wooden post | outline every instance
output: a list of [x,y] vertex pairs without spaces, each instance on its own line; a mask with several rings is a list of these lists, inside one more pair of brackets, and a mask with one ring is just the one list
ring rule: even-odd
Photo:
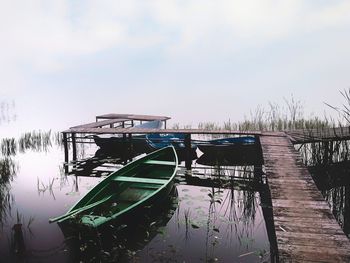
[[65,159],[64,168],[65,174],[68,174],[69,171],[68,170],[69,154],[68,150],[67,133],[63,133],[63,137],[64,153],[64,161]]
[[73,161],[76,161],[77,157],[76,150],[76,142],[75,133],[71,133],[72,143],[73,159]]
[[[262,174],[263,176],[262,164],[260,163],[256,163],[258,164],[254,164],[254,181],[258,183],[262,183]],[[261,161],[257,159],[263,158],[262,157],[262,150],[260,142],[260,140],[259,136],[255,136],[256,152],[257,150],[256,155],[258,158],[256,158],[255,162]]]
[[164,129],[168,128],[167,127],[167,123],[165,119],[164,124]]
[[346,186],[343,186],[345,191],[344,206],[344,216],[343,229],[345,233],[345,234],[349,235],[350,231],[350,227],[349,229],[350,223],[350,188],[348,185],[344,185]]
[[192,166],[191,150],[191,134],[185,134],[184,145],[185,143],[185,164],[186,170],[191,170]]
[[262,176],[263,172],[262,169],[262,165],[254,165],[254,182],[258,183],[262,183]]
[[130,132],[128,135],[128,160],[130,161],[132,160],[133,146],[132,139],[132,135]]
[[65,163],[68,163],[69,159],[68,153],[68,149],[67,134],[65,133],[63,133],[63,137],[64,153],[64,157]]
[[271,196],[270,190],[268,184],[265,185],[265,186],[260,189],[259,193],[260,197],[261,207],[264,219],[267,232],[270,245],[270,258],[273,263],[279,262],[278,253],[277,237],[276,236],[274,220],[273,215],[273,210]]

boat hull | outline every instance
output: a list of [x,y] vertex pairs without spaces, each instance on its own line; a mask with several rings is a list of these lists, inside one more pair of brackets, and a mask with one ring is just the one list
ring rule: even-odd
[[174,147],[166,147],[130,163],[107,177],[96,186],[74,205],[66,214],[51,220],[61,223],[68,223],[88,226],[93,227],[99,227],[113,220],[123,221],[131,217],[142,208],[155,204],[167,196],[170,192],[173,186],[178,163],[177,156]]

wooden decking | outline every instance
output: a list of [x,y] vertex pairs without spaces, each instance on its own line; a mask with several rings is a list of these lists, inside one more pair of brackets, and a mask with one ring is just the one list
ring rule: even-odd
[[[70,133],[93,134],[138,134],[143,133],[141,134],[152,133],[161,133],[165,134],[168,133],[172,133],[179,134],[177,133],[186,134],[221,134],[226,135],[230,134],[243,135],[260,135],[263,133],[259,131],[246,131],[224,130],[217,130],[195,129],[154,129],[132,128],[133,129],[127,128],[97,128],[80,126],[76,126],[62,132],[64,133]],[[272,132],[274,133],[264,132],[265,134],[273,136],[284,136],[284,133]]]
[[286,131],[286,133],[290,139],[293,144],[301,144],[313,142],[321,142],[339,140],[337,141],[344,140],[350,140],[350,127],[335,127],[333,128],[308,129],[288,131]]
[[125,119],[143,121],[151,121],[156,120],[165,121],[169,119],[170,119],[170,117],[164,116],[145,115],[135,114],[124,114],[108,113],[110,114],[105,114],[96,116],[96,121],[99,119],[116,119],[120,118]]
[[326,202],[317,188],[306,167],[303,166],[299,154],[294,148],[288,136],[282,137],[261,136],[260,138],[268,183],[270,189],[272,202],[275,231],[277,239],[279,262],[350,262],[350,242],[344,233],[331,212],[329,206]]

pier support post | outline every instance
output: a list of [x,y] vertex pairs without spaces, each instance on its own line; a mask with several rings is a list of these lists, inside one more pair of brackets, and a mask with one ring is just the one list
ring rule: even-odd
[[257,183],[262,183],[262,177],[263,173],[262,164],[262,150],[259,136],[255,136],[256,152],[257,150],[256,155],[254,167],[254,182]]
[[185,166],[186,170],[191,170],[192,166],[191,150],[191,134],[185,134],[184,145],[185,143]]
[[63,133],[63,139],[64,153],[64,157],[65,163],[68,163],[69,159],[68,152],[68,146],[67,137],[67,133]]
[[63,133],[63,137],[62,140],[63,138],[64,154],[64,159],[65,163],[64,164],[64,170],[67,175],[68,173],[68,165],[69,157],[68,146],[67,137],[67,133]]
[[127,157],[130,162],[132,160],[133,152],[133,146],[132,139],[132,135],[130,132],[128,135],[128,148],[127,146],[128,152],[128,157]]
[[262,183],[262,176],[263,174],[262,165],[254,165],[254,182],[257,183]]
[[76,142],[75,133],[71,133],[72,143],[73,159],[73,161],[76,161],[77,159],[76,146]]
[[278,251],[277,238],[276,236],[274,220],[273,215],[273,210],[271,196],[270,190],[268,184],[267,184],[259,191],[261,206],[267,232],[270,245],[270,258],[272,263],[274,263],[279,262]]

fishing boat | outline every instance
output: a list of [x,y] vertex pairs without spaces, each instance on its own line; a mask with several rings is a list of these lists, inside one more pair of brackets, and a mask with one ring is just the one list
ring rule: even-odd
[[64,215],[51,219],[50,222],[66,223],[70,223],[88,226],[95,228],[104,225],[108,222],[115,220],[124,221],[134,216],[146,206],[156,205],[162,199],[168,196],[173,186],[178,163],[176,152],[172,145],[156,151],[149,154],[128,164],[107,177],[97,185],[81,199]]
[[[105,150],[109,151],[118,152],[122,153],[129,150],[130,145],[133,152],[138,154],[146,152],[147,146],[145,139],[147,135],[141,134],[132,136],[131,142],[124,137],[119,135],[105,134],[100,135],[92,135],[92,139],[93,138],[96,145]],[[145,122],[144,123],[130,127],[131,130],[135,128],[152,129],[158,129],[162,128],[162,122],[158,120],[153,121]]]
[[233,137],[217,139],[206,141],[197,141],[198,148],[204,153],[209,154],[228,153],[232,153],[236,152],[238,153],[242,150],[243,150],[247,151],[248,149],[255,150],[256,146],[256,140],[254,137],[250,136],[245,136],[243,137]]

